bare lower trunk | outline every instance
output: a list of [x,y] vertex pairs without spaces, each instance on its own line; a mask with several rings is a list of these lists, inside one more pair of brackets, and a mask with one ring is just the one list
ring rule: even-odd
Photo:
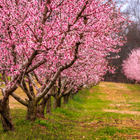
[[46,110],[47,112],[45,113],[51,113],[51,96],[49,95],[47,96],[45,96],[40,103],[37,108],[37,117],[41,118],[39,117],[44,118],[45,118],[44,115],[45,106],[46,106]]
[[45,118],[44,115],[45,104],[41,105],[38,105],[37,110],[37,117],[40,118]]
[[67,94],[63,96],[63,98],[64,104],[68,104],[69,95],[71,94]]
[[35,120],[37,116],[37,104],[35,100],[30,100],[27,108],[27,113],[26,120],[31,120],[29,121],[35,122]]
[[53,108],[56,109],[59,107],[61,107],[61,98],[54,98],[54,101]]
[[4,129],[4,131],[14,131],[15,130],[12,118],[9,106],[9,101],[8,101],[3,105],[1,105],[1,100],[0,103],[0,111],[1,117],[2,125]]
[[75,95],[76,96],[78,94],[78,90],[77,92],[70,94],[70,99],[73,99]]
[[51,114],[51,96],[50,96],[47,101],[46,104],[46,112],[47,114]]

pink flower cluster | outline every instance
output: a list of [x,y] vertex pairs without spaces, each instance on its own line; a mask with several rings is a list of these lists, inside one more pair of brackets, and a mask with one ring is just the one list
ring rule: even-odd
[[[79,85],[83,83],[97,83],[108,68],[107,67],[107,63],[105,59],[106,55],[110,52],[117,52],[116,45],[123,45],[122,36],[117,35],[124,26],[125,28],[124,22],[127,19],[116,9],[114,9],[115,5],[113,2],[110,3],[99,0],[76,0],[72,1],[68,0],[52,0],[48,1],[36,0],[0,0],[0,69],[0,73],[5,76],[10,78],[8,83],[12,83],[16,76],[20,75],[21,72],[25,72],[25,77],[27,71],[34,72],[38,75],[40,81],[44,81],[44,79],[52,77],[57,70],[59,66],[65,65],[74,60],[76,44],[80,43],[78,48],[77,59],[75,63],[69,68],[63,71],[62,75],[67,77],[73,81],[75,85]],[[31,58],[31,57],[36,50],[38,52],[29,64],[28,68],[26,64]],[[40,64],[41,60],[45,60],[44,63]]]

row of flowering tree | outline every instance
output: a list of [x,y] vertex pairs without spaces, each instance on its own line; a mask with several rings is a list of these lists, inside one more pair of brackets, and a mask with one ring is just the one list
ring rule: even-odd
[[[35,121],[37,114],[44,111],[44,107],[42,107],[50,95],[54,97],[56,101],[54,108],[60,105],[60,101],[61,97],[71,92],[75,92],[79,86],[86,84],[96,84],[107,69],[107,63],[104,57],[110,52],[116,52],[116,45],[123,45],[122,37],[117,35],[125,26],[123,26],[126,19],[119,11],[119,9],[115,10],[115,5],[112,1],[108,2],[101,0],[75,0],[73,1],[67,0],[0,0],[0,70],[2,83],[1,89],[3,96],[0,102],[0,112],[2,116],[2,122],[5,130],[14,130],[14,126],[8,101],[10,94],[18,101],[27,107],[27,115],[26,119],[33,121]],[[28,98],[27,100],[21,99],[19,95],[13,92],[20,86],[26,94]],[[38,88],[36,82],[41,85]],[[34,90],[35,87],[36,93]]]

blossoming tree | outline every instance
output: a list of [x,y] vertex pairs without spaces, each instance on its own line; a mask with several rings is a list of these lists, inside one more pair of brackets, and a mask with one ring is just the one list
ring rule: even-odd
[[[95,85],[101,80],[103,75],[104,75],[108,68],[107,67],[107,63],[105,59],[101,57],[97,59],[97,55],[95,59],[93,54],[93,57],[89,58],[86,61],[85,57],[82,61],[79,56],[79,58],[77,60],[71,67],[63,71],[57,80],[55,84],[52,89],[48,92],[38,106],[39,107],[37,115],[44,118],[44,110],[46,103],[48,100],[50,96],[52,96],[54,97],[54,101],[53,108],[56,109],[57,107],[61,107],[61,98],[64,97],[68,102],[68,97],[70,94],[71,93],[76,93],[79,88],[84,86],[85,85],[89,86],[90,85]],[[39,77],[38,79],[40,79]],[[84,63],[83,61],[84,60]]]
[[130,54],[129,54],[127,59],[123,61],[123,66],[122,64],[123,68],[123,71],[124,73],[127,77],[128,78],[131,80],[136,80],[138,83],[140,80],[140,49],[136,49],[132,50]]
[[[11,95],[18,99],[22,103],[28,107],[28,119],[34,121],[36,117],[36,108],[37,104],[49,91],[52,87],[62,71],[72,66],[85,52],[89,52],[86,57],[86,59],[92,56],[96,56],[97,52],[100,57],[106,56],[111,51],[116,52],[115,45],[122,45],[122,37],[118,36],[117,34],[124,23],[126,19],[119,11],[115,9],[113,2],[108,3],[102,0],[76,0],[72,1],[68,0],[7,0],[0,0],[0,70],[2,82],[6,87],[1,88],[3,96],[0,103],[0,112],[3,117],[3,123],[6,130],[14,128],[8,105],[8,97]],[[41,87],[38,92],[37,96],[34,96],[32,86],[33,83],[31,75],[39,75],[39,71],[36,69],[41,69],[42,77],[38,80],[42,82]],[[28,96],[29,100],[24,100],[14,93],[18,86],[22,88]],[[46,69],[48,74],[46,78],[43,77],[43,68]],[[27,87],[27,83],[29,84],[29,90]],[[25,82],[26,78],[29,82]],[[84,55],[83,57],[83,63],[84,61]]]

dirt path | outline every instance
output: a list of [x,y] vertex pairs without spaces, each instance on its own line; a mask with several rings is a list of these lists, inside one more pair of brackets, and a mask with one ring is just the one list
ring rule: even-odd
[[[100,99],[104,100],[108,100],[112,102],[109,106],[110,109],[105,109],[102,111],[107,112],[111,112],[125,114],[140,115],[139,106],[140,108],[140,92],[140,88],[137,87],[137,85],[133,86],[135,85],[119,83],[105,82],[103,82],[99,84],[99,91],[104,94],[100,95],[99,94]],[[91,91],[89,92],[93,92],[95,91]]]
[[134,111],[122,110],[108,109],[104,109],[103,111],[107,112],[111,112],[125,114],[129,114],[136,115],[140,115],[140,111]]
[[[13,109],[26,109],[26,107],[20,103],[11,96],[10,95],[9,100],[10,108]],[[27,98],[26,94],[19,88],[14,92],[18,95],[18,96],[24,100],[26,99],[24,98]],[[0,99],[3,97],[1,91],[0,92]]]

